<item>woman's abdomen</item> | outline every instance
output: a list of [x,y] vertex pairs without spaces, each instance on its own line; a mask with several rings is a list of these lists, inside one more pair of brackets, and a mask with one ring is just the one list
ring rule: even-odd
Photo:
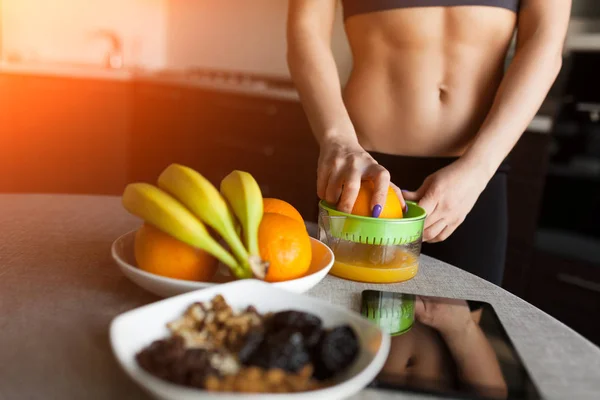
[[[353,38],[351,26],[347,28],[354,57],[354,67],[343,93],[345,103],[362,145],[368,150],[386,153],[419,156],[456,156],[461,154],[473,139],[490,109],[503,74],[504,59],[511,35],[499,40],[460,40],[467,32],[448,34],[447,29],[435,33],[430,29],[425,33],[405,22],[405,34],[389,38],[384,23],[363,37]],[[402,25],[396,30],[403,32]]]

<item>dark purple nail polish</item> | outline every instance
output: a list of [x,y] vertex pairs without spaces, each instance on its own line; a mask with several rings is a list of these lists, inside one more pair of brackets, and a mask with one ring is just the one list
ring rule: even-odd
[[372,217],[377,218],[381,215],[382,210],[382,206],[378,204],[374,206],[372,214]]

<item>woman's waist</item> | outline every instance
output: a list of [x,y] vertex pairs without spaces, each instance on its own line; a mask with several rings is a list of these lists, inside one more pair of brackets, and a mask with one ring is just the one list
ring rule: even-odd
[[384,111],[393,109],[395,114],[400,108],[416,113],[436,113],[440,115],[457,112],[466,108],[484,109],[490,105],[503,77],[503,71],[500,67],[493,70],[476,70],[470,67],[460,68],[444,68],[434,64],[444,64],[440,61],[428,63],[424,62],[413,62],[406,59],[399,65],[387,63],[383,60],[378,63],[360,63],[354,66],[343,90],[345,101],[350,106],[361,108],[372,104]]
[[438,108],[428,105],[422,108],[412,106],[393,108],[388,104],[366,103],[361,107],[350,103],[346,105],[360,143],[367,150],[411,156],[430,157],[453,157],[462,155],[475,138],[487,113],[468,106],[458,108],[448,107]]
[[370,76],[352,76],[344,90],[344,102],[360,140],[372,150],[400,152],[411,155],[460,155],[476,135],[491,107],[498,82],[489,82],[485,87],[481,87],[472,82],[456,87],[431,79],[416,77],[412,80],[394,80],[379,76],[376,72]]

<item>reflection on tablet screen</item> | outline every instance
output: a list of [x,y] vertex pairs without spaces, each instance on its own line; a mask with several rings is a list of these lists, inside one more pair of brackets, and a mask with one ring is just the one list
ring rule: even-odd
[[363,291],[362,313],[388,331],[392,336],[390,352],[384,367],[371,386],[381,389],[422,392],[455,397],[483,399],[541,399],[511,342],[492,307],[488,303],[373,291]]

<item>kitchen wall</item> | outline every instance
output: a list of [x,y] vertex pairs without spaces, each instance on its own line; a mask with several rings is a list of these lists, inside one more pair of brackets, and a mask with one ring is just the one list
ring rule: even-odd
[[[228,0],[72,0],[1,0],[3,9],[0,18],[3,40],[3,57],[8,58],[19,58],[31,61],[54,61],[78,63],[100,63],[108,45],[106,41],[93,37],[89,34],[97,28],[108,28],[119,34],[124,40],[125,64],[151,68],[176,68],[199,67],[245,71],[287,77],[289,73],[285,57],[285,30],[288,0],[254,0],[250,1]],[[342,23],[340,6],[335,24],[332,46],[339,67],[341,79],[345,80],[351,67],[350,55]]]
[[[1,21],[3,55],[10,58],[19,57],[32,60],[55,61],[81,63],[101,63],[109,42],[90,36],[92,31],[99,28],[108,28],[118,33],[124,40],[125,64],[151,68],[177,68],[200,67],[242,71],[290,77],[285,57],[285,29],[288,0],[220,0],[0,0],[2,6]],[[346,80],[352,65],[350,53],[343,28],[340,5],[334,27],[332,46],[342,82]],[[575,32],[589,30],[597,21],[588,19],[600,15],[600,0],[573,0],[573,16],[582,20],[572,21],[571,31]]]
[[[217,1],[197,0],[195,1],[174,1],[169,3],[168,24],[168,65],[181,68],[192,66],[240,70],[283,76],[289,76],[285,55],[286,42],[285,31],[288,0]],[[341,18],[341,8],[338,6],[338,17],[335,24],[332,45],[342,80],[348,75],[351,65],[350,56]]]
[[108,48],[109,43],[90,34],[97,29],[112,29],[123,38],[125,63],[130,65],[139,64],[149,67],[163,67],[166,61],[166,28],[167,0],[3,0],[2,5],[3,54],[5,58],[21,58],[33,61],[53,61],[77,63],[101,63],[104,54]]

